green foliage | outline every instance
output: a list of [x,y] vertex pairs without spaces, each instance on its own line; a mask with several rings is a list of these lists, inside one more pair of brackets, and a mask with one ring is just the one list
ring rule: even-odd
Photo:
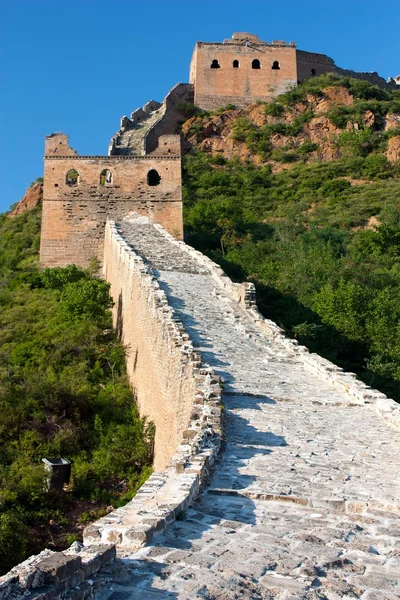
[[[84,499],[106,506],[129,500],[151,471],[153,426],[138,416],[134,398],[126,377],[124,348],[118,343],[111,327],[109,285],[93,274],[96,267],[86,271],[74,266],[39,271],[37,263],[40,221],[40,209],[34,209],[12,219],[0,215],[0,524],[0,574],[29,554],[39,551],[51,541],[44,525],[56,515],[58,523],[65,522],[71,503]],[[67,457],[72,463],[72,479],[71,492],[62,496],[45,491],[42,457]],[[41,534],[28,536],[28,528]]]
[[194,116],[206,116],[208,113],[194,104],[189,102],[181,102],[178,107],[181,112],[187,117],[185,118],[190,118]]
[[28,529],[21,520],[20,516],[16,513],[10,512],[0,514],[0,560],[1,572],[5,573],[25,558],[27,545]]
[[255,127],[250,121],[247,117],[240,117],[235,120],[232,126],[232,132],[231,136],[234,140],[243,142],[246,141],[246,137],[248,133],[254,131]]
[[109,284],[101,280],[91,278],[69,283],[63,289],[60,298],[60,311],[62,316],[67,320],[79,320],[96,319],[105,326],[111,326],[110,314],[105,311],[113,306],[113,302],[109,295]]
[[281,104],[277,102],[272,102],[274,103],[267,104],[264,109],[265,114],[270,116],[277,117],[281,117],[284,115],[285,111],[285,107]]
[[[400,165],[392,164],[381,154],[373,131],[358,130],[341,139],[351,150],[346,157],[331,162],[304,164],[299,158],[318,149],[313,144],[305,148],[287,143],[285,148],[272,150],[272,159],[288,160],[288,153],[298,162],[289,169],[271,175],[268,164],[260,168],[234,160],[215,166],[215,158],[200,152],[186,157],[184,163],[184,215],[189,241],[221,264],[232,277],[239,280],[247,279],[256,282],[260,307],[266,316],[276,321],[301,342],[348,370],[356,372],[365,380],[399,401],[400,360]],[[255,136],[258,131],[246,120],[237,120],[238,135]],[[375,229],[369,226],[370,217],[375,217]]]
[[86,273],[80,269],[75,265],[69,265],[64,268],[57,267],[53,268],[47,268],[40,272],[40,279],[43,287],[50,289],[56,289],[60,290],[67,284],[76,282],[86,277]]
[[380,137],[377,133],[366,127],[365,129],[346,131],[339,134],[338,146],[349,156],[366,156],[379,147]]
[[[279,162],[294,162],[317,147],[315,144],[309,144],[309,148],[305,147],[299,155],[293,152],[284,150],[276,149],[273,152],[272,137],[277,134],[289,137],[296,137],[302,132],[305,124],[310,122],[313,117],[313,112],[310,110],[305,110],[294,118],[291,123],[285,123],[280,121],[273,123],[269,123],[261,127],[257,127],[245,116],[238,117],[233,123],[231,136],[234,140],[246,143],[250,150],[265,160],[270,157]],[[281,110],[276,107],[280,107],[283,109],[282,105],[276,104],[266,105],[264,111],[268,110],[277,114]]]
[[37,177],[35,181],[31,182],[31,183],[29,187],[34,187],[32,186],[36,184],[37,183],[43,183],[43,177]]

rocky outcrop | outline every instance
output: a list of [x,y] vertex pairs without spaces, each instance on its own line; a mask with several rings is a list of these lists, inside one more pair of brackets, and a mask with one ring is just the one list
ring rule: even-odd
[[387,149],[385,153],[386,156],[390,162],[395,162],[400,160],[400,136],[395,136],[388,141],[388,145]]
[[385,129],[386,131],[400,129],[400,115],[399,113],[395,113],[387,116],[385,120]]
[[346,88],[339,86],[332,86],[324,89],[322,98],[318,99],[317,100],[310,95],[307,96],[307,102],[309,103],[315,114],[324,114],[334,106],[349,106],[354,103],[354,99]]
[[37,182],[28,188],[23,198],[19,201],[15,207],[8,215],[9,218],[12,218],[28,210],[30,210],[42,203],[43,195],[43,182]]
[[[237,140],[234,135],[235,121],[239,118],[245,118],[256,128],[281,122],[289,126],[306,111],[312,111],[315,115],[308,123],[304,124],[302,132],[294,137],[278,133],[271,135],[272,149],[286,149],[289,138],[294,149],[306,142],[316,143],[320,147],[309,155],[310,160],[331,160],[340,158],[341,154],[336,142],[337,137],[342,130],[333,124],[326,115],[333,106],[349,106],[353,103],[353,99],[346,88],[335,86],[325,89],[323,95],[320,99],[309,94],[304,102],[300,102],[290,109],[280,118],[267,115],[263,104],[252,104],[243,109],[234,109],[200,118],[194,117],[185,122],[182,128],[182,132],[185,138],[184,150],[188,151],[193,147],[215,154],[221,154],[227,159],[238,158],[244,161],[249,160],[259,165],[262,161],[246,142]],[[280,170],[282,165],[268,158],[273,170]],[[366,119],[371,120],[371,115],[366,115]]]

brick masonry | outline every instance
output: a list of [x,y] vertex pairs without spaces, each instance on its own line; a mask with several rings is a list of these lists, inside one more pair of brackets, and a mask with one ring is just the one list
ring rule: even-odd
[[[73,263],[86,267],[94,256],[102,261],[106,218],[121,219],[132,210],[150,217],[163,225],[176,237],[181,238],[183,234],[181,192],[180,138],[176,135],[161,136],[158,141],[159,146],[152,156],[80,156],[68,146],[68,137],[62,133],[47,137],[44,176],[42,226],[40,255],[42,267],[64,266]],[[154,169],[160,176],[160,185],[148,185],[148,175]],[[67,174],[71,169],[79,173],[77,183],[73,185],[67,184]],[[111,174],[111,182],[106,182],[100,175],[106,168]]]
[[[255,44],[246,46],[242,43],[232,44],[215,44],[198,42],[193,55],[191,69],[191,82],[194,86],[195,92],[195,104],[207,110],[212,110],[230,103],[241,106],[260,100],[267,101],[286,91],[297,83],[296,48],[289,46],[271,46]],[[254,60],[258,60],[260,64],[260,69],[251,68]],[[219,68],[210,68],[214,61],[218,61]],[[279,69],[272,69],[275,60],[279,65]],[[234,61],[238,61],[239,67],[233,68]]]

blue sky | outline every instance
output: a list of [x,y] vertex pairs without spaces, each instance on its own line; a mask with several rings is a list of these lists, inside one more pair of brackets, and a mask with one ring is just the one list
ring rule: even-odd
[[0,145],[2,172],[0,213],[19,200],[30,182],[42,174],[42,159],[45,135],[59,130],[69,134],[71,144],[81,154],[106,154],[110,137],[118,129],[120,118],[151,99],[161,100],[175,83],[187,81],[191,54],[196,41],[222,41],[236,31],[250,31],[264,40],[280,39],[297,43],[298,48],[329,54],[339,66],[362,71],[378,71],[384,78],[400,74],[400,1],[396,0],[381,2],[365,0],[300,1],[218,0],[150,0],[0,0]]

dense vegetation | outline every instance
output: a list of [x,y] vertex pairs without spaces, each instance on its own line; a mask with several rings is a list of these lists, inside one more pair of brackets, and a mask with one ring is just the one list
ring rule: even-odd
[[[184,207],[188,241],[220,263],[230,275],[238,280],[251,279],[257,284],[259,304],[265,315],[276,321],[301,342],[348,370],[356,372],[362,379],[400,402],[400,164],[389,162],[384,154],[389,138],[400,134],[399,130],[384,131],[384,117],[389,113],[400,112],[400,92],[382,90],[365,82],[330,76],[310,79],[264,108],[266,113],[275,117],[274,122],[258,128],[245,117],[239,117],[233,125],[231,137],[245,142],[262,161],[261,165],[195,150],[185,157],[184,180]],[[334,142],[341,151],[340,158],[327,162],[308,157],[316,146],[291,143],[313,116],[310,112],[310,98],[322,97],[324,86],[343,85],[353,94],[355,101],[349,106],[331,107],[328,116],[339,127],[351,126],[339,131]],[[271,137],[277,132],[287,136],[286,149],[274,148]],[[371,111],[375,118],[372,127],[365,122],[365,111]],[[271,169],[271,164],[292,163],[283,170]],[[199,132],[204,115],[200,114],[193,122]]]
[[[112,331],[108,285],[90,272],[74,267],[38,270],[38,252],[40,221],[40,207],[12,219],[0,215],[0,575],[29,555],[47,546],[55,548],[71,543],[82,525],[104,513],[108,505],[118,505],[126,502],[150,473],[153,427],[139,418],[125,374],[124,350]],[[46,492],[44,467],[41,459],[45,457],[63,457],[72,461],[72,482],[66,492]]]

